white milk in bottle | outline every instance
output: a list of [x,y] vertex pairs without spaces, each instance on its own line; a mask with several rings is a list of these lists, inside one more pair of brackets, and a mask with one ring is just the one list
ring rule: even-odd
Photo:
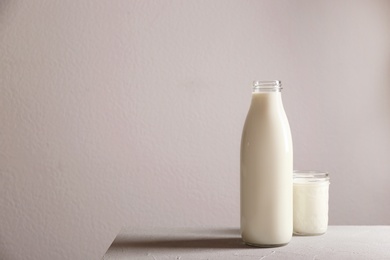
[[241,142],[240,169],[241,235],[244,242],[252,246],[267,247],[286,245],[291,240],[293,229],[293,199],[292,195],[293,151],[291,134],[288,120],[283,107],[281,95],[281,81],[254,81],[251,105],[244,125]]

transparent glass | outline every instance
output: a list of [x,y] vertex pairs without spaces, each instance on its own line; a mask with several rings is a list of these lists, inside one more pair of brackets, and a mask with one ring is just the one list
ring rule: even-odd
[[328,221],[329,195],[329,173],[322,171],[311,171],[295,170],[293,174],[293,233],[296,235],[318,235],[323,234],[327,231]]
[[253,93],[262,92],[280,92],[282,88],[282,86],[281,81],[277,80],[273,80],[269,81],[254,81],[253,84]]

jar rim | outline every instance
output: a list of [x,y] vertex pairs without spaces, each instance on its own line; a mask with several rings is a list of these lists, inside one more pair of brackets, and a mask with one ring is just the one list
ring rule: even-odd
[[310,182],[324,182],[329,181],[329,173],[325,171],[313,170],[294,170],[293,173],[293,179],[295,183]]

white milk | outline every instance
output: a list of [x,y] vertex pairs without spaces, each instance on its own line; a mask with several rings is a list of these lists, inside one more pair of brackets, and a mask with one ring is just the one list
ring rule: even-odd
[[241,143],[241,226],[241,234],[243,239],[247,244],[266,247],[286,244],[291,240],[293,228],[292,190],[293,154],[292,141],[289,124],[283,107],[280,90],[273,92],[263,92],[261,89],[259,93],[253,92],[251,105],[244,126]]
[[294,183],[293,188],[293,213],[294,220],[293,225],[294,234],[301,235],[316,235],[325,233],[328,225],[328,203],[329,181],[322,181],[324,182],[304,183]]

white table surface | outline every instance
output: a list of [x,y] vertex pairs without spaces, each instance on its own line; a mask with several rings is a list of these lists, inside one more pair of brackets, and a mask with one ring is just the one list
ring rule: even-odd
[[330,226],[326,234],[319,236],[294,236],[287,246],[272,248],[255,248],[244,245],[241,241],[238,228],[155,228],[143,229],[125,228],[121,230],[104,256],[103,260],[116,259],[147,259],[151,260],[172,259],[176,260],[197,259],[236,259],[254,259],[258,260],[287,259],[338,259],[342,260],[371,259],[385,259],[390,260],[390,226]]

